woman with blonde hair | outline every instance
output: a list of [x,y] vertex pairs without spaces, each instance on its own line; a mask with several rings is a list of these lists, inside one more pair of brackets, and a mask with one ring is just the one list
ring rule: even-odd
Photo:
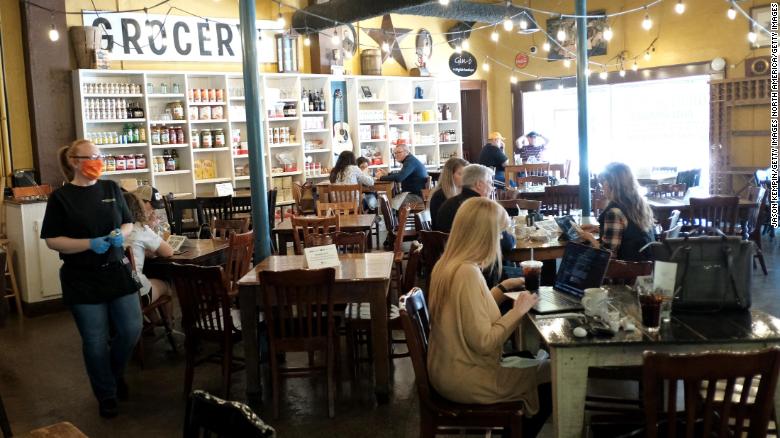
[[[593,247],[609,249],[614,257],[621,260],[638,261],[650,260],[650,254],[643,248],[649,243],[655,240],[653,225],[654,221],[653,213],[643,196],[639,194],[639,186],[629,167],[623,163],[614,162],[607,165],[605,170],[598,177],[605,196],[609,202],[598,219],[599,227],[585,225],[578,231],[581,237],[588,241]],[[590,232],[597,232],[601,235],[598,240]]]
[[446,200],[460,194],[463,186],[462,181],[463,168],[469,163],[465,160],[457,157],[451,157],[445,163],[442,169],[437,185],[430,198],[429,205],[429,210],[432,223],[436,221],[436,217],[441,206]]
[[519,293],[512,309],[502,316],[497,305],[506,299],[504,293],[512,289],[518,289],[524,284],[522,279],[508,279],[489,290],[481,270],[501,263],[501,254],[499,240],[502,232],[510,223],[507,213],[500,205],[486,198],[476,197],[465,201],[457,213],[445,250],[432,272],[429,296],[431,323],[431,332],[427,366],[432,385],[444,397],[455,402],[485,404],[513,401],[523,401],[527,415],[534,415],[523,423],[523,436],[535,436],[551,412],[549,361],[521,361],[502,359],[502,346],[517,328],[522,318],[538,302],[538,297],[527,292]]

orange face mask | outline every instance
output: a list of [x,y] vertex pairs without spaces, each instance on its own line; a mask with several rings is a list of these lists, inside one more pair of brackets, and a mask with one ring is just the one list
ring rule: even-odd
[[103,163],[101,159],[96,159],[94,160],[86,160],[82,161],[81,166],[81,170],[82,174],[91,180],[97,180],[101,176],[103,167]]

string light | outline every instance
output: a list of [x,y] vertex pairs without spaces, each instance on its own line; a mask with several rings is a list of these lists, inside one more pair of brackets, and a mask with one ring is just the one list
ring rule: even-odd
[[678,0],[678,2],[675,6],[675,10],[677,14],[683,14],[685,11],[686,7],[682,0]]
[[482,67],[483,71],[488,72],[490,71],[490,66],[487,59],[486,58],[482,65]]
[[341,44],[341,39],[339,35],[337,30],[334,29],[333,35],[332,35],[331,39],[331,43],[335,45],[337,45]]
[[626,76],[626,72],[622,65],[619,71],[619,75],[621,78]]
[[571,66],[571,60],[567,58],[563,60],[563,66],[566,68],[570,68]]
[[558,41],[562,42],[566,41],[566,36],[567,38],[566,32],[562,26],[558,29],[556,37]]
[[459,44],[455,46],[455,51],[457,54],[461,54],[463,49],[462,48],[460,44]]
[[384,52],[388,52],[390,51],[390,47],[389,43],[385,41],[385,42],[382,43],[382,51]]
[[610,41],[613,37],[613,32],[610,26],[608,26],[604,29],[603,33],[603,37],[606,41]]
[[727,12],[727,17],[731,20],[735,20],[737,13],[734,7],[733,3],[732,2]]
[[507,17],[503,22],[503,27],[505,31],[510,32],[513,30],[513,22],[511,18]]
[[651,54],[649,50],[647,51],[646,51],[644,55],[644,59],[648,61],[651,59]]
[[439,4],[444,5],[442,6],[447,6],[449,4],[449,0],[439,0]]
[[499,41],[499,33],[494,29],[490,37],[492,41],[497,42]]
[[636,72],[639,69],[637,61],[635,60],[632,66],[632,70]]
[[512,84],[516,84],[518,82],[517,78],[513,73],[510,78],[510,83]]
[[603,70],[603,71],[599,73],[599,78],[603,80],[606,80],[608,77],[608,72],[605,70]]
[[545,41],[542,47],[545,52],[549,52],[551,50],[551,46],[549,42],[550,41]]
[[528,28],[528,22],[526,18],[525,17],[525,12],[519,22],[519,26],[521,30],[527,30]]
[[53,42],[55,42],[59,40],[59,33],[54,24],[53,22],[48,33],[49,39]]
[[541,90],[542,86],[541,83],[537,82],[536,82],[534,86],[536,91]]
[[584,72],[585,76],[589,77],[591,75],[591,71],[589,67],[586,67],[584,70]]
[[646,14],[642,22],[642,25],[643,29],[648,30],[650,30],[651,29],[653,24],[648,12]]
[[751,31],[748,33],[748,37],[747,37],[750,43],[755,43],[757,40],[757,35],[755,32]]
[[470,44],[468,39],[464,39],[462,42],[462,49],[465,50],[469,50],[470,48]]
[[280,11],[279,13],[276,22],[277,26],[283,28],[286,26],[286,21]]

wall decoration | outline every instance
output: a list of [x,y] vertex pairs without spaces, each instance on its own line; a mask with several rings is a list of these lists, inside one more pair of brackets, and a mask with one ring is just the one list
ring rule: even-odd
[[371,38],[375,40],[381,48],[386,42],[389,47],[389,51],[384,51],[382,60],[383,64],[390,56],[400,65],[406,70],[407,68],[403,55],[399,45],[402,40],[412,31],[409,29],[395,28],[392,23],[391,16],[387,14],[383,16],[381,29],[367,29],[366,32]]
[[298,59],[298,37],[290,34],[279,34],[275,36],[276,41],[278,72],[297,72],[299,68]]
[[529,60],[529,56],[523,52],[519,52],[516,56],[515,59],[515,66],[520,69],[523,69],[528,66]]
[[449,59],[449,69],[456,75],[462,77],[468,77],[474,74],[477,68],[477,60],[472,54],[464,50],[461,54],[453,53]]
[[745,76],[748,77],[764,76],[770,73],[770,56],[762,56],[760,57],[749,58],[745,60]]
[[[750,10],[750,17],[767,30],[770,28],[771,8],[769,4],[764,6],[752,7]],[[770,37],[767,33],[760,30],[758,26],[753,25],[753,23],[749,21],[749,31],[755,32],[757,37],[756,42],[751,44],[753,48],[760,48],[769,47],[771,42]]]
[[[607,40],[604,39],[603,32],[607,26],[607,22],[606,18],[594,18],[588,20],[587,31],[588,55],[589,57],[607,54]],[[557,41],[564,48],[572,53],[576,53],[576,30],[574,18],[564,17],[566,18],[549,18],[546,24],[547,33],[554,38],[561,28],[566,32],[567,37],[564,42]],[[548,56],[549,61],[564,59],[572,57],[565,51],[551,40],[551,49]],[[588,12],[588,15],[596,15],[605,14],[605,9],[596,11]]]
[[415,42],[417,61],[417,67],[410,70],[410,76],[421,76],[425,77],[430,76],[430,72],[427,69],[427,63],[432,54],[433,43],[431,33],[425,29],[420,29],[417,34]]
[[340,37],[341,43],[341,47],[345,59],[350,59],[357,53],[357,32],[352,24],[347,23],[339,26],[335,29]]

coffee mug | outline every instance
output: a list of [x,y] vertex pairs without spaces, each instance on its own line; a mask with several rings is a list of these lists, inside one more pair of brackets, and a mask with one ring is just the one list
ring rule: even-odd
[[583,306],[585,309],[585,314],[591,316],[604,316],[607,312],[608,295],[607,290],[600,288],[589,288],[584,290],[584,295],[581,301]]

